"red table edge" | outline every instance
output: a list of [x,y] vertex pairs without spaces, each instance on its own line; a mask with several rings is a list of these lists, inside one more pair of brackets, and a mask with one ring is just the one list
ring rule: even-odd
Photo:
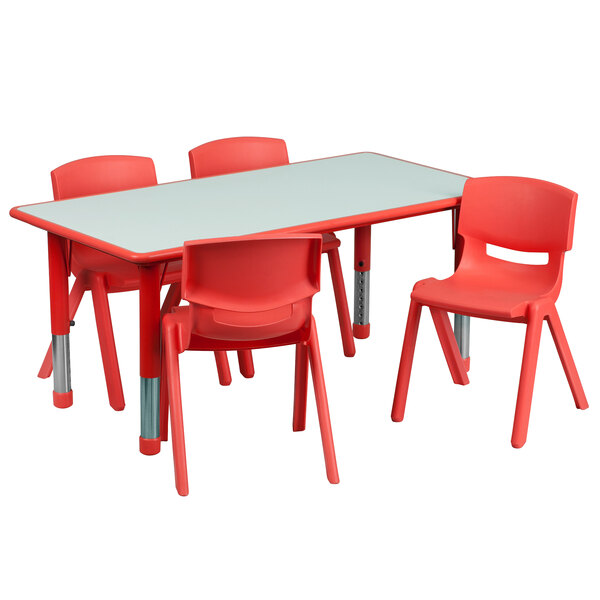
[[[292,226],[268,231],[269,233],[323,233],[359,227],[404,218],[434,213],[454,208],[460,205],[461,196],[435,201],[349,216],[317,222]],[[59,236],[88,246],[114,256],[136,264],[149,264],[177,259],[181,257],[183,246],[144,253],[135,252],[79,232],[24,212],[19,209],[30,205],[23,205],[11,208],[9,215],[14,218]],[[268,232],[267,231],[255,232],[256,235]],[[242,234],[245,236],[254,234]]]

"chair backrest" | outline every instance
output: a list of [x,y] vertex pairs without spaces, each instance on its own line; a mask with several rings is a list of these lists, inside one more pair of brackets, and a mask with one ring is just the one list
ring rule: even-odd
[[287,148],[284,140],[274,138],[254,137],[237,137],[212,141],[196,147],[189,152],[191,175],[193,179],[278,166],[289,164]]
[[468,238],[474,238],[483,242],[523,252],[564,252],[570,250],[572,246],[577,194],[571,190],[549,182],[529,178],[500,176],[468,179],[465,185],[461,203],[458,233],[468,242]]
[[73,161],[54,169],[51,173],[53,191],[55,200],[62,200],[86,196],[95,195],[151,186],[156,185],[157,181],[154,164],[151,158],[132,156],[123,156],[116,155],[91,157]]
[[318,234],[302,234],[278,235],[274,234],[242,238],[231,238],[215,241],[193,241],[184,243],[182,275],[182,298],[190,303],[192,317],[192,330],[203,335],[220,339],[264,339],[286,334],[309,326],[312,296],[319,291],[322,237]]

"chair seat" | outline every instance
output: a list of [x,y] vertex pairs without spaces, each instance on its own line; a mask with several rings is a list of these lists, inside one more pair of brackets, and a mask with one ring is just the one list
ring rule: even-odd
[[[135,290],[139,289],[139,270],[137,265],[91,248],[73,242],[72,251],[71,269],[75,276],[85,276],[86,271],[105,273],[107,284],[107,291],[110,293]],[[178,260],[167,263],[167,269],[162,278],[162,284],[166,285],[180,281],[182,260]]]
[[325,253],[336,248],[339,248],[341,244],[340,240],[336,237],[334,233],[326,233],[322,235],[323,240],[322,245],[322,253]]
[[[506,263],[501,274],[496,269],[486,272],[471,270],[458,271],[449,278],[442,280],[431,278],[416,282],[411,297],[422,305],[437,307],[450,312],[462,315],[512,321],[524,321],[529,305],[535,302],[542,302],[552,291],[552,285],[542,285],[539,279],[531,277],[531,271],[519,269],[522,265]],[[502,276],[510,271],[510,278]]]

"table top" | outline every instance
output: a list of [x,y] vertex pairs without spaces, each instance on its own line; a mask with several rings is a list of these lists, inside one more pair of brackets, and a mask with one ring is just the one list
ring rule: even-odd
[[451,208],[459,203],[467,177],[374,153],[358,153],[246,172],[171,183],[114,193],[16,207],[11,210],[11,216],[62,236],[134,262],[145,263],[178,258],[185,240],[209,239],[248,235],[269,231],[328,232]]

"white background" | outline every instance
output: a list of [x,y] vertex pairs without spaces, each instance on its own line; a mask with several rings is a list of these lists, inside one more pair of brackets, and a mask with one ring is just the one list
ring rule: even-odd
[[[597,291],[598,165],[598,41],[592,2],[284,2],[14,2],[3,8],[0,22],[2,218],[3,320],[0,461],[0,595],[4,598],[433,598],[598,598],[600,526]],[[371,339],[357,342],[356,358],[343,358],[327,264],[323,269],[323,288],[315,302],[341,480],[338,486],[327,484],[312,396],[304,433],[292,434],[293,349],[255,352],[256,378],[244,381],[236,369],[231,387],[218,387],[212,356],[189,353],[181,358],[191,496],[180,499],[174,488],[170,445],[155,457],[140,456],[137,294],[110,296],[127,409],[115,414],[108,405],[90,298],[84,298],[72,335],[73,407],[62,412],[51,405],[51,381],[35,378],[50,334],[45,234],[8,217],[10,206],[52,199],[49,170],[72,159],[105,153],[153,156],[161,182],[188,178],[187,150],[208,140],[238,135],[285,137],[293,161],[360,151],[375,151],[474,176],[501,174],[544,178],[574,189],[580,195],[573,251],[567,256],[563,290],[558,307],[592,408],[577,412],[549,334],[543,331],[528,443],[519,451],[509,445],[525,327],[488,321],[473,321],[471,385],[453,386],[427,312],[422,319],[405,422],[393,424],[389,417],[411,285],[418,279],[452,273],[450,214],[444,213],[376,226],[373,231]],[[349,294],[352,289],[352,233],[342,231],[342,259]]]

